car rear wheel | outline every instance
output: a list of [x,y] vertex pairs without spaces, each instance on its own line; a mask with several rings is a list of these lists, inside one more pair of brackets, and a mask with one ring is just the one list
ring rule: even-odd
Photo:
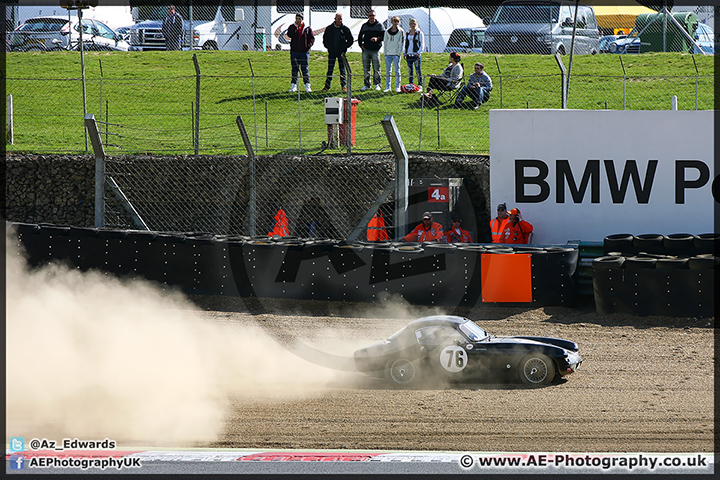
[[390,380],[399,385],[406,385],[412,382],[416,377],[418,372],[414,364],[410,360],[402,358],[389,362],[387,371],[387,375]]
[[551,383],[555,376],[556,372],[554,362],[547,356],[543,354],[528,354],[520,361],[520,376],[523,383],[534,385],[542,385]]

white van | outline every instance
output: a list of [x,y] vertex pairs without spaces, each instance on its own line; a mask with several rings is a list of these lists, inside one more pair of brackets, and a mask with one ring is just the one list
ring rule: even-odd
[[[567,0],[548,1],[508,0],[499,6],[492,18],[488,17],[483,21],[487,26],[483,41],[482,52],[486,54],[564,54],[570,53],[573,34],[576,2]],[[599,31],[593,8],[587,4],[578,4],[574,54],[599,54]]]

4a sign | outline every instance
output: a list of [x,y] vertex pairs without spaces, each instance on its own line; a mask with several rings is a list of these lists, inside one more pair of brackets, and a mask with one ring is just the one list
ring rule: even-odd
[[428,187],[428,203],[449,203],[449,187]]
[[602,241],[605,236],[616,233],[640,234],[645,233],[705,233],[714,231],[714,212],[720,201],[720,181],[714,168],[714,111],[606,111],[555,110],[490,110],[490,175],[491,205],[502,203],[521,209],[523,218],[534,225],[534,244],[564,244],[571,240]]

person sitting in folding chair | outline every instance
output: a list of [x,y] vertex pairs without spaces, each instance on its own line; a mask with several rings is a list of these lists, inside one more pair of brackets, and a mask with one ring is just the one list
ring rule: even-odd
[[462,87],[455,100],[454,108],[464,108],[463,100],[467,94],[473,101],[473,109],[478,110],[481,104],[488,101],[492,90],[492,81],[490,77],[484,70],[484,65],[478,61],[474,66],[474,73],[470,75],[469,79],[466,85]]
[[450,62],[441,75],[430,75],[430,79],[427,87],[429,92],[436,90],[439,92],[448,91],[452,91],[456,89],[464,76],[463,67],[460,62],[462,57],[456,52],[452,52],[450,55]]

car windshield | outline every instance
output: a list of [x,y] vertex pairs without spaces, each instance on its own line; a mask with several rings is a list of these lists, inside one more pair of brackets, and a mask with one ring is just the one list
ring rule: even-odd
[[459,326],[460,330],[472,341],[481,341],[485,339],[489,336],[488,333],[478,326],[473,322],[473,321],[469,320]]
[[523,3],[515,5],[501,5],[496,13],[492,23],[553,23],[557,22],[559,14],[559,5]]
[[60,31],[67,22],[67,20],[61,19],[30,19],[20,27],[17,30],[21,32],[47,32]]

